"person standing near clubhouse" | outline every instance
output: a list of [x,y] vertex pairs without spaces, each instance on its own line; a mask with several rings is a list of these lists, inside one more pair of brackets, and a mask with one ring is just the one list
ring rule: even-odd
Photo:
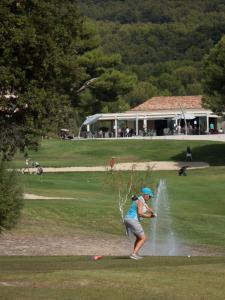
[[149,188],[146,187],[142,188],[142,193],[143,194],[137,197],[135,196],[131,199],[133,200],[129,210],[124,219],[124,223],[128,234],[132,233],[135,237],[136,239],[134,243],[133,253],[129,257],[136,260],[143,258],[142,257],[138,255],[139,250],[142,248],[146,240],[145,232],[144,231],[141,224],[141,220],[144,218],[151,218],[156,217],[152,209],[147,203],[147,201],[151,199],[154,195],[153,191]]

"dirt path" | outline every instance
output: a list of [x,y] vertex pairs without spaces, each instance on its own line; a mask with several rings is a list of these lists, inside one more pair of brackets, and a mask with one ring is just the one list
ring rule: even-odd
[[57,255],[125,255],[129,252],[130,246],[129,241],[126,237],[124,238],[117,238],[109,236],[103,238],[99,237],[87,237],[84,235],[75,234],[70,237],[56,237],[52,236],[40,237],[19,237],[15,235],[10,234],[6,234],[0,237],[0,255],[35,255],[40,256]]
[[[25,256],[38,256],[61,255],[103,255],[122,256],[126,256],[131,252],[132,246],[131,241],[126,236],[122,237],[104,236],[102,237],[98,235],[89,237],[85,235],[74,234],[69,237],[40,236],[28,237],[18,236],[11,233],[0,235],[0,255],[4,255],[8,256],[12,255]],[[175,255],[180,255],[184,256],[188,255],[195,256],[225,256],[225,249],[221,249],[216,247],[202,246],[197,246],[179,245],[179,252]],[[151,247],[151,241],[148,241],[144,246],[142,254],[145,255],[152,255]]]
[[[149,167],[152,171],[165,170],[177,170],[181,167],[185,165],[187,165],[190,169],[203,168],[209,167],[209,163],[199,162],[184,162],[164,161],[151,161],[147,162],[138,162],[130,163],[132,162],[122,163],[116,163],[113,169],[113,170],[118,171],[120,170],[123,171],[131,170],[133,168],[138,171],[143,171],[148,169]],[[44,173],[57,172],[103,172],[107,171],[111,169],[109,166],[90,166],[88,167],[83,166],[79,167],[49,167],[43,168],[44,172]],[[35,170],[35,169],[30,168],[31,172]]]
[[32,200],[36,199],[38,200],[53,199],[53,200],[56,199],[64,199],[66,200],[75,199],[73,198],[57,197],[51,197],[38,195],[25,193],[24,195],[24,199]]

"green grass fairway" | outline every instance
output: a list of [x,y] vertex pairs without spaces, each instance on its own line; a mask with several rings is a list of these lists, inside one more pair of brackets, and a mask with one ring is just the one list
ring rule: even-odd
[[[118,207],[118,189],[114,186],[127,178],[128,174],[127,172],[100,173],[61,173],[55,174],[49,173],[42,176],[28,175],[21,175],[25,192],[33,193],[38,195],[64,197],[72,197],[72,200],[59,199],[57,200],[26,200],[22,220],[16,230],[25,234],[34,234],[40,232],[44,233],[48,227],[47,234],[56,233],[62,235],[79,230],[93,234],[97,232],[106,234],[123,235],[124,231],[121,225]],[[175,171],[163,171],[151,173],[152,178],[148,178],[146,182],[149,182],[155,187],[160,178],[166,179],[168,190],[171,202],[171,209],[174,227],[175,231],[178,235],[181,241],[189,244],[202,245],[214,245],[224,247],[225,241],[225,167],[212,167],[207,169],[193,170],[188,170],[188,177],[179,177]],[[135,181],[139,180],[138,178],[143,176],[143,173],[137,172]],[[149,224],[148,220],[143,223]]]
[[96,300],[113,300],[117,299],[122,300],[138,299],[147,300],[151,299],[158,300],[198,300],[202,299],[207,300],[223,300],[225,292],[224,277],[225,279],[225,257],[147,257],[140,261],[135,261],[122,257],[107,257],[97,261],[93,261],[91,257],[83,256],[78,257],[0,257],[0,299],[5,300],[37,300],[41,299],[56,300]]
[[[106,257],[96,262],[90,256],[34,257],[0,256],[0,300],[41,300],[90,300],[146,300],[223,300],[225,293],[224,279],[225,275],[225,169],[225,143],[203,142],[134,140],[108,141],[57,141],[51,140],[43,142],[40,152],[31,153],[32,160],[37,160],[44,166],[64,166],[103,165],[107,164],[111,156],[116,156],[118,161],[184,160],[185,150],[188,143],[193,150],[194,160],[204,161],[216,166],[205,169],[188,170],[188,177],[179,177],[176,171],[162,171],[149,173],[150,177],[145,178],[147,172],[134,172],[134,181],[136,185],[141,179],[155,188],[160,179],[166,179],[171,206],[171,214],[173,229],[179,242],[191,247],[206,249],[212,254],[224,254],[224,256],[206,257],[146,257],[138,262],[124,257]],[[73,234],[82,234],[88,239],[101,237],[106,240],[120,237],[126,239],[118,208],[118,187],[130,176],[129,172],[98,172],[94,173],[45,173],[41,176],[22,174],[18,174],[26,193],[55,197],[62,197],[62,199],[34,200],[25,200],[20,222],[12,231],[13,237],[29,241],[35,238],[73,238]],[[16,166],[23,166],[24,160],[19,154],[14,162]],[[145,220],[144,226],[149,233],[149,220]]]
[[[188,144],[193,150],[193,161],[202,161],[210,163],[212,165],[225,165],[225,143],[220,142],[200,141],[182,141],[160,140],[128,140],[124,139],[122,140],[77,140],[73,141],[47,140],[43,141],[39,152],[30,152],[29,155],[32,161],[36,161],[40,162],[42,166],[48,167],[53,166],[57,167],[68,166],[83,166],[108,165],[112,156],[115,156],[118,162],[160,161],[183,161],[185,158],[185,151]],[[13,162],[16,167],[24,167],[24,159],[22,154],[18,154]]]

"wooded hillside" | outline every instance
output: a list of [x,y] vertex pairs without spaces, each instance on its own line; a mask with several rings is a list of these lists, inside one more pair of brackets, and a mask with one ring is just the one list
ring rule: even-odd
[[191,1],[183,0],[160,0],[156,1],[152,0],[143,0],[139,1],[127,0],[122,1],[116,0],[112,1],[92,0],[77,1],[82,12],[88,17],[94,20],[102,39],[101,43],[104,50],[107,54],[118,53],[122,56],[122,69],[136,74],[138,78],[138,83],[132,92],[127,96],[127,100],[131,105],[135,105],[153,95],[190,95],[203,93],[202,87],[203,71],[203,58],[210,50],[221,38],[225,33],[225,2],[222,0]]

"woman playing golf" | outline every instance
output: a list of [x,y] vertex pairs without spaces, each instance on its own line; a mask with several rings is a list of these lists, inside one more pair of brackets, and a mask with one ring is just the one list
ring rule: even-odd
[[156,217],[152,209],[146,202],[151,199],[154,195],[153,191],[149,188],[148,187],[144,187],[143,189],[142,187],[142,195],[139,196],[134,198],[133,200],[130,208],[124,219],[124,223],[126,227],[128,234],[133,233],[136,238],[134,245],[133,252],[130,256],[130,258],[137,260],[142,258],[142,257],[138,255],[138,252],[144,244],[146,240],[146,237],[143,229],[141,223],[140,223],[143,218],[151,218]]

